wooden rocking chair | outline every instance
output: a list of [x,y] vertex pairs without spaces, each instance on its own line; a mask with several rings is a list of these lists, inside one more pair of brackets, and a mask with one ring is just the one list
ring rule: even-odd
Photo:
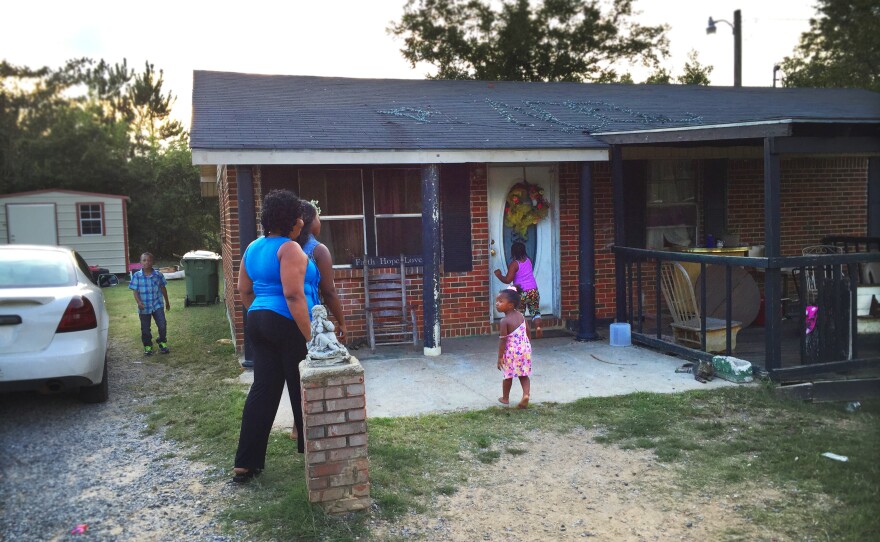
[[365,309],[367,326],[371,351],[375,352],[377,342],[381,344],[407,344],[411,342],[415,348],[418,339],[415,307],[407,303],[406,290],[406,274],[403,254],[401,255],[399,271],[391,273],[371,273],[365,257],[363,266],[365,299]]
[[[698,349],[702,349],[700,313],[698,309],[692,284],[687,273],[681,264],[674,262],[664,262],[661,267],[661,288],[664,299],[670,311],[673,320],[672,327],[675,342],[680,344]],[[726,321],[718,318],[706,317],[706,352],[726,352]],[[731,320],[731,353],[735,349],[737,333],[741,328],[741,322]]]

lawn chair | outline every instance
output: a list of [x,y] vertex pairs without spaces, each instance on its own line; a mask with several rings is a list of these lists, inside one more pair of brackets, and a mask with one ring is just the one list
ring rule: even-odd
[[[664,262],[661,267],[661,288],[664,299],[670,311],[673,320],[672,327],[675,342],[687,346],[698,349],[702,349],[701,325],[700,314],[697,304],[692,284],[687,273],[682,265],[676,262]],[[726,352],[726,321],[718,318],[706,317],[706,352]],[[735,349],[737,334],[741,328],[741,322],[731,320],[731,353]]]
[[376,344],[407,344],[411,342],[415,348],[418,338],[416,312],[414,306],[407,303],[406,290],[406,274],[403,254],[401,255],[399,271],[390,273],[373,273],[369,268],[366,256],[363,265],[366,319],[371,351],[375,352]]

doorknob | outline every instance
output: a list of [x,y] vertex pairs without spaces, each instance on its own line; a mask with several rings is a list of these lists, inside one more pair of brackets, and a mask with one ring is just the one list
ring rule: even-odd
[[496,252],[494,248],[491,247],[495,245],[495,241],[496,240],[492,239],[490,241],[490,254],[491,256],[495,256],[496,254]]
[[496,254],[496,251],[493,249],[490,250],[490,255],[493,256],[497,255]]

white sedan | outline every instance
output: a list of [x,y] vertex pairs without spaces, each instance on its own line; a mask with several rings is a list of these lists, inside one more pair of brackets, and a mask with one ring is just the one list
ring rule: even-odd
[[108,398],[107,359],[109,319],[101,289],[94,283],[88,266],[81,256],[71,249],[51,246],[1,245],[0,250],[0,391],[31,390],[58,392],[78,389],[82,401],[93,403],[105,402]]

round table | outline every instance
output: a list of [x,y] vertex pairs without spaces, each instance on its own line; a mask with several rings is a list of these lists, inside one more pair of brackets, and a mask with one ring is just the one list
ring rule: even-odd
[[[757,284],[752,276],[741,266],[731,267],[732,307],[732,319],[742,323],[743,328],[748,327],[756,318],[760,309],[760,292]],[[726,275],[725,266],[719,265],[707,265],[705,273],[697,278],[694,290],[698,306],[701,305],[701,283],[706,280],[706,316],[724,320],[726,316]]]

